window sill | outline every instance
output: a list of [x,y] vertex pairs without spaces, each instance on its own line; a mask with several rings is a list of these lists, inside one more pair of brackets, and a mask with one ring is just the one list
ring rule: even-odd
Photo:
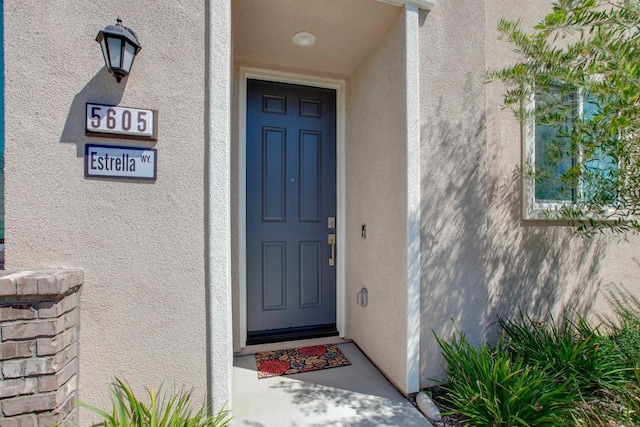
[[[559,211],[563,208],[571,207],[573,203],[565,202],[536,202],[523,205],[523,220],[540,221],[567,223],[571,220],[563,216]],[[627,220],[630,218],[612,208],[605,211],[600,215],[588,215],[580,218],[576,218],[577,221],[588,221],[593,220],[601,222],[612,222],[621,220]]]
[[562,220],[558,211],[562,208],[570,206],[570,202],[554,202],[551,201],[547,202],[531,202],[526,204],[523,208],[523,219],[528,220],[536,220],[557,221]]

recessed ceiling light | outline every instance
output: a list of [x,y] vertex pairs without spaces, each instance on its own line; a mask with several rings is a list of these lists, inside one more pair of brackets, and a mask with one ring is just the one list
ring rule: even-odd
[[316,38],[314,34],[307,32],[299,32],[295,34],[294,35],[292,39],[295,44],[302,47],[307,47],[312,46],[316,43]]

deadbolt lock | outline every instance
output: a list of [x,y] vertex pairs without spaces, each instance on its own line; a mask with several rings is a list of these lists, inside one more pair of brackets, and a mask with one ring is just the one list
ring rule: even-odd
[[327,225],[329,229],[335,229],[336,225],[336,218],[332,216],[331,216],[329,217],[328,218],[328,225]]

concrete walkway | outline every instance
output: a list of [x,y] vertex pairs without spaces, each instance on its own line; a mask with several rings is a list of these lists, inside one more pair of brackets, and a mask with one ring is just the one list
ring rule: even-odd
[[253,355],[234,357],[233,384],[233,426],[274,427],[350,426],[367,427],[379,426],[408,427],[431,427],[431,425],[413,405],[396,390],[359,350],[353,343],[339,344],[339,347],[353,365],[287,376],[257,379],[255,359]]

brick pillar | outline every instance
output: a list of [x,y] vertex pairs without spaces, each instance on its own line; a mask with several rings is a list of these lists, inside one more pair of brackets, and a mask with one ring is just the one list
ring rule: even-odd
[[34,270],[36,271],[1,272],[0,277],[0,427],[48,427],[58,423],[62,424],[78,422],[77,410],[75,404],[77,393],[78,373],[80,289],[83,282],[83,272],[79,270]]

